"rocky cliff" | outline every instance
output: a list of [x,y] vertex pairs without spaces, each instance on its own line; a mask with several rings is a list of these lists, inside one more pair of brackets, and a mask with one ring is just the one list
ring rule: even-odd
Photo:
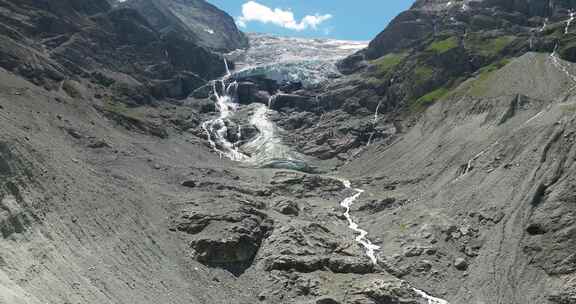
[[565,35],[567,22],[571,17],[571,11],[573,4],[567,1],[417,1],[412,7],[395,18],[384,31],[371,41],[368,48],[342,61],[340,66],[343,73],[362,72],[366,88],[386,97],[390,101],[383,104],[398,106],[411,111],[419,109],[434,101],[469,77],[486,70],[502,66],[509,60],[530,51],[551,53],[555,51],[563,58],[570,61],[575,61],[573,35]]
[[158,32],[163,33],[178,31],[200,45],[214,50],[227,52],[248,47],[248,40],[244,34],[238,30],[232,17],[210,4],[203,0],[130,0],[122,3],[123,6],[134,8],[139,11]]
[[95,86],[110,89],[118,96],[123,96],[127,103],[142,104],[151,104],[153,100],[167,98],[184,98],[194,89],[206,83],[207,79],[212,79],[224,73],[225,67],[220,56],[201,46],[199,42],[176,31],[162,33],[158,31],[143,17],[136,10],[124,8],[114,9],[104,0],[88,2],[76,0],[64,1],[6,1],[0,3],[2,8],[0,58],[0,66],[23,76],[37,84],[53,89],[67,81],[88,82]]

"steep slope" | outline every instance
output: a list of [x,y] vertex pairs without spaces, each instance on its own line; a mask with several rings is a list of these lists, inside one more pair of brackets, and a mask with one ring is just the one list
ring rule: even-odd
[[[357,215],[382,247],[382,258],[392,272],[430,290],[434,290],[452,303],[569,303],[575,299],[573,252],[575,223],[573,199],[569,196],[574,182],[574,104],[576,100],[572,90],[576,83],[553,63],[555,59],[545,54],[529,53],[513,61],[501,70],[469,80],[437,104],[430,107],[419,122],[390,145],[372,147],[343,169],[366,183],[365,188],[375,202],[384,199],[403,202],[398,205],[390,205],[375,213],[357,210]],[[574,65],[562,62],[568,72],[576,73]]]
[[[254,297],[243,290],[229,273],[211,270],[185,256],[189,245],[180,237],[170,232],[167,222],[178,205],[194,197],[174,183],[178,176],[202,161],[205,165],[221,163],[188,134],[175,137],[197,121],[195,112],[189,107],[181,108],[166,102],[187,96],[190,91],[225,72],[223,58],[182,37],[157,33],[137,11],[130,9],[112,9],[107,1],[53,1],[0,1],[0,205],[0,248],[0,303],[252,303]],[[133,107],[151,104],[157,107]]]
[[234,50],[248,47],[248,39],[237,28],[233,18],[217,8],[203,0],[128,0],[121,5],[136,9],[146,18],[155,29],[161,33],[171,32],[176,30],[182,33],[200,45],[215,50],[229,52]]
[[91,2],[72,0],[53,2],[35,1],[20,1],[2,0],[0,4],[2,17],[1,22],[0,66],[8,70],[22,75],[37,84],[53,89],[66,84],[66,81],[89,82],[96,86],[112,90],[118,97],[123,96],[127,103],[150,104],[154,99],[171,98],[184,98],[194,89],[206,83],[206,79],[212,79],[224,73],[225,68],[221,57],[201,47],[195,42],[173,32],[163,35],[150,26],[144,18],[133,9],[112,9],[107,1],[101,0]]
[[[1,233],[0,303],[40,303],[253,303],[253,297],[236,284],[233,276],[225,272],[209,269],[187,257],[189,245],[186,240],[169,231],[168,219],[184,202],[193,202],[196,196],[177,184],[181,177],[192,172],[203,172],[201,167],[214,167],[218,173],[221,161],[190,139],[190,135],[174,136],[164,139],[121,127],[116,122],[144,123],[149,117],[143,113],[123,112],[129,117],[108,119],[93,107],[96,101],[89,98],[71,98],[64,90],[48,91],[0,69],[0,198],[2,209],[0,216]],[[164,109],[164,117],[195,114],[189,109],[163,106],[153,112]]]
[[364,87],[374,91],[385,99],[384,104],[413,111],[422,109],[471,76],[482,68],[503,66],[507,60],[521,55],[529,51],[551,53],[557,48],[556,52],[566,60],[575,61],[573,45],[574,36],[568,21],[571,17],[572,4],[568,1],[418,1],[407,11],[402,13],[391,22],[389,26],[370,43],[369,47],[346,59],[340,64],[341,70],[347,73],[358,72],[363,74]]

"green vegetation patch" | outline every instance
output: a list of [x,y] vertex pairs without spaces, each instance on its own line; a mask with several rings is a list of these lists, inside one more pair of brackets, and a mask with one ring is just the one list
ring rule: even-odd
[[414,70],[415,82],[415,86],[419,86],[425,83],[431,79],[434,75],[434,69],[431,67],[427,65],[423,64],[419,64]]
[[432,104],[438,100],[445,96],[450,92],[447,88],[441,87],[421,97],[417,100],[418,103],[427,106]]
[[500,69],[511,61],[508,59],[504,59],[497,62],[491,64],[480,69],[478,75],[467,93],[472,96],[481,97],[485,95],[489,84],[487,80],[491,77],[494,72]]
[[491,50],[496,53],[499,53],[517,38],[514,36],[503,36],[490,40],[489,41],[488,45]]
[[561,58],[565,60],[572,61],[574,60],[574,56],[576,48],[576,39],[567,39],[560,42],[560,48],[559,53]]
[[445,87],[440,87],[430,92],[414,101],[410,103],[410,112],[419,112],[430,106],[447,95],[451,91]]
[[458,47],[459,42],[457,38],[458,37],[450,37],[448,38],[440,41],[436,41],[429,45],[426,50],[437,54],[441,54]]
[[138,111],[138,109],[129,107],[124,103],[116,101],[110,99],[106,99],[104,103],[102,109],[108,112],[113,113],[129,118],[136,120],[140,120],[144,119],[144,115]]
[[501,36],[501,37],[486,39],[474,38],[474,37],[467,41],[467,47],[480,54],[489,57],[496,56],[499,54],[516,39],[516,36]]
[[386,80],[381,78],[371,77],[364,77],[362,80],[362,82],[366,85],[370,87],[379,87],[385,83],[386,83]]
[[560,105],[560,108],[562,112],[571,114],[576,112],[576,104],[566,104],[564,105]]
[[408,55],[407,53],[391,53],[370,62],[376,66],[376,70],[375,74],[379,76],[383,76],[387,75],[390,71],[401,63]]
[[483,67],[479,70],[479,73],[482,74],[493,72],[498,70],[507,65],[511,60],[508,58],[504,58],[487,66]]
[[476,97],[481,97],[485,96],[489,88],[490,82],[489,80],[493,73],[499,70],[510,62],[510,59],[506,58],[499,61],[493,63],[478,70],[478,73],[476,77],[463,84],[459,89],[455,90],[450,93],[450,97],[456,98],[461,97],[465,95]]

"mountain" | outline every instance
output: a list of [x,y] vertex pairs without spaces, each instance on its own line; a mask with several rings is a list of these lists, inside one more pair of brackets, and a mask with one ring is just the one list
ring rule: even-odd
[[150,104],[154,99],[186,97],[191,91],[224,73],[225,69],[222,57],[203,47],[199,43],[176,31],[161,33],[152,27],[136,10],[123,8],[113,9],[105,0],[98,0],[91,3],[79,0],[53,1],[7,1],[1,1],[2,13],[1,27],[2,42],[0,46],[1,66],[6,69],[22,75],[37,84],[52,88],[67,80],[80,82],[86,81],[112,89],[118,96],[122,95],[136,104]]
[[248,35],[250,47],[226,54],[226,60],[218,53],[247,45],[229,18],[202,1],[135,0],[111,5],[105,0],[0,0],[0,271],[0,303],[32,304],[81,303],[347,304],[574,303],[576,298],[575,108],[576,67],[573,46],[576,30],[572,1],[518,0],[418,1],[366,46],[358,42]]
[[[501,65],[509,59],[519,56],[529,51],[550,53],[558,47],[557,51],[562,58],[575,61],[572,37],[564,34],[572,5],[568,2],[555,1],[418,1],[407,11],[402,13],[391,22],[389,26],[372,41],[367,49],[343,61],[340,66],[343,72],[348,73],[369,67],[367,77],[373,80],[370,85],[379,91],[388,91],[391,100],[400,100],[403,107],[419,108],[429,98],[433,99],[439,94],[457,86],[463,80],[471,76],[482,68]],[[395,80],[395,84],[390,84],[391,79]],[[397,83],[404,83],[403,87]]]
[[163,33],[170,32],[176,30],[186,35],[191,39],[201,46],[219,51],[229,52],[234,50],[248,47],[248,40],[244,34],[238,30],[232,17],[210,4],[203,0],[130,0],[121,4],[139,11],[158,32]]

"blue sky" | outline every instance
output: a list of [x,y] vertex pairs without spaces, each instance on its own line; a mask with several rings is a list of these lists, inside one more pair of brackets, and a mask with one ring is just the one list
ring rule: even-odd
[[261,32],[302,37],[321,37],[351,40],[372,40],[397,14],[411,6],[414,0],[252,0],[207,0],[232,15],[242,26],[241,30],[248,32]]

